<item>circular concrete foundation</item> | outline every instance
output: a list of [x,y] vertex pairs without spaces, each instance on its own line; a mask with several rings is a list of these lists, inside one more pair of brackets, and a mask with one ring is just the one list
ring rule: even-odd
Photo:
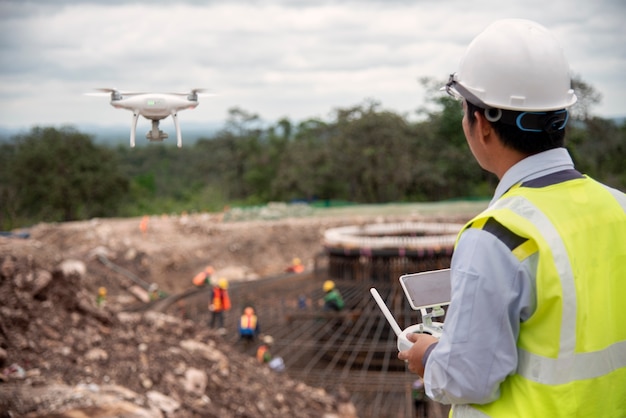
[[323,244],[328,258],[328,275],[335,279],[379,281],[397,280],[400,275],[404,274],[449,267],[450,261],[456,238],[463,225],[455,223],[402,222],[404,223],[382,223],[342,227],[330,229],[325,232]]

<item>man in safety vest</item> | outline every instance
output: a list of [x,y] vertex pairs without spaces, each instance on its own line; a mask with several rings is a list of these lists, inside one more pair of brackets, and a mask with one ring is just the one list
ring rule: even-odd
[[257,360],[261,363],[267,363],[270,369],[276,372],[280,373],[285,370],[285,364],[283,358],[279,356],[273,356],[270,351],[270,347],[271,347],[274,341],[272,337],[268,335],[263,337],[263,344],[258,347],[256,354]]
[[258,318],[253,308],[247,305],[244,310],[244,311],[240,318],[239,327],[240,338],[248,342],[253,342],[256,338],[260,331],[260,327],[258,322]]
[[577,172],[563,142],[569,107],[576,102],[569,75],[569,66],[555,38],[542,26],[529,20],[505,19],[494,22],[472,41],[444,89],[463,104],[462,126],[470,149],[480,166],[500,179],[489,207],[465,225],[458,236],[451,264],[452,295],[440,341],[427,334],[411,334],[412,348],[398,354],[411,371],[423,376],[428,397],[445,404],[452,404],[452,417],[626,417],[626,202],[626,195]]
[[286,272],[301,273],[304,271],[304,266],[299,258],[295,257],[297,258],[293,258],[292,263],[290,266],[285,269]]
[[211,278],[214,273],[214,268],[210,265],[205,267],[202,271],[195,275],[192,281],[195,286],[199,287],[207,285],[210,285],[211,281]]
[[212,312],[211,322],[210,326],[213,328],[217,326],[219,327],[220,332],[224,332],[224,312],[231,309],[231,301],[227,290],[228,288],[228,281],[224,278],[219,278],[217,286],[213,287],[208,310]]
[[104,306],[106,302],[107,290],[105,287],[99,287],[98,290],[98,294],[96,300],[97,305],[100,306]]
[[270,349],[274,341],[273,337],[269,335],[265,335],[262,340],[263,343],[259,346],[256,353],[256,357],[259,363],[268,363],[271,361],[272,357]]

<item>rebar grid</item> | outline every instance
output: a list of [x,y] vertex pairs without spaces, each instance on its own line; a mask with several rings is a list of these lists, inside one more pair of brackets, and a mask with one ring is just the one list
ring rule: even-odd
[[[433,253],[430,258],[415,260],[403,260],[393,257],[365,260],[361,257],[332,258],[333,272],[352,272],[345,278],[332,277],[345,300],[345,308],[341,313],[322,311],[323,282],[329,278],[329,269],[325,268],[299,274],[288,274],[247,282],[232,282],[229,291],[234,307],[225,315],[226,340],[242,352],[254,356],[261,340],[250,344],[239,340],[237,327],[240,315],[246,306],[254,307],[258,317],[262,335],[271,335],[275,341],[270,350],[273,356],[283,357],[286,374],[313,387],[321,387],[331,393],[348,392],[360,417],[444,417],[449,408],[430,402],[425,412],[416,410],[411,400],[411,386],[417,376],[408,371],[404,362],[397,359],[396,337],[368,290],[375,286],[402,329],[421,321],[421,314],[411,309],[399,285],[398,276],[407,273],[449,267],[449,257]],[[198,322],[209,324],[208,300],[209,288],[189,292],[167,307],[167,311],[179,309],[183,304],[185,316]],[[385,274],[367,278],[366,271],[377,271]]]

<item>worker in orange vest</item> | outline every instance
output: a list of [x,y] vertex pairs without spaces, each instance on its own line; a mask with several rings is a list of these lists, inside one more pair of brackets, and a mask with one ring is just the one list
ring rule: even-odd
[[210,266],[206,266],[204,270],[195,275],[192,281],[194,285],[199,287],[202,286],[206,285],[210,285],[211,278],[214,273],[214,271],[213,267],[209,265]]
[[148,215],[144,215],[140,223],[140,230],[143,236],[145,236],[147,232],[148,228],[149,221],[150,219]]
[[231,301],[227,290],[228,288],[228,281],[224,278],[220,278],[217,285],[213,287],[208,310],[212,312],[211,325],[212,329],[218,324],[220,332],[224,332],[224,312],[231,309]]
[[261,363],[268,363],[272,358],[270,348],[275,340],[270,335],[266,335],[262,338],[263,343],[257,350],[256,356],[258,361]]
[[97,305],[100,306],[104,306],[106,302],[107,290],[105,287],[99,287],[98,290],[98,295],[96,299]]
[[244,340],[248,343],[250,343],[254,341],[260,331],[259,323],[258,322],[258,318],[254,310],[251,306],[247,306],[244,310],[242,315],[240,319],[239,328],[240,338]]
[[272,337],[268,335],[263,337],[263,343],[257,350],[256,357],[259,362],[268,364],[269,368],[274,371],[280,373],[285,371],[285,364],[283,358],[279,356],[273,356],[270,351],[270,347],[271,347],[274,341]]
[[304,266],[299,258],[295,257],[297,258],[293,258],[292,263],[292,265],[287,268],[286,271],[289,272],[298,273],[302,273],[304,270]]

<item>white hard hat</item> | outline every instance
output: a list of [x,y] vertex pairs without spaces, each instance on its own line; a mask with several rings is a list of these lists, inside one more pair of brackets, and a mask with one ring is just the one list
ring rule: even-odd
[[521,19],[502,19],[491,24],[471,42],[461,59],[458,71],[452,75],[446,88],[450,94],[458,94],[473,104],[483,107],[522,111],[547,111],[564,109],[573,105],[577,99],[571,87],[570,69],[562,49],[552,34],[544,27],[532,21]]

